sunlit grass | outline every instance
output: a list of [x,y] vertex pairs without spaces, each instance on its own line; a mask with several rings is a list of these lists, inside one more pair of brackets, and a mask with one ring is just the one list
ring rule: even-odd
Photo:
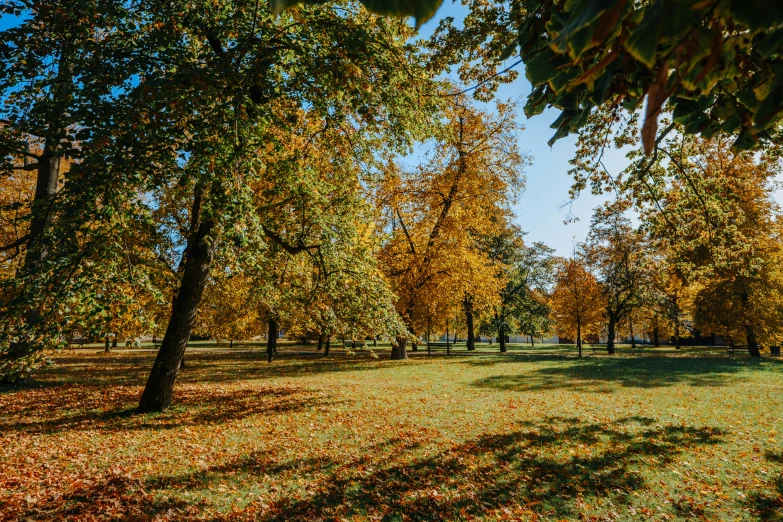
[[[125,351],[100,356],[91,349],[58,355],[57,364],[39,377],[40,387],[0,393],[0,519],[99,519],[165,516],[182,519],[327,520],[558,519],[635,520],[783,520],[783,363],[772,359],[731,358],[719,350],[691,349],[661,354],[647,348],[639,355],[576,357],[543,351],[548,347],[568,352],[569,348],[544,345],[535,353],[444,357],[415,354],[410,361],[393,362],[361,352],[351,356],[337,352],[329,358],[282,353],[271,366],[264,361],[261,347],[233,351],[191,352],[177,386],[174,407],[164,414],[140,416],[132,414],[154,354]],[[288,347],[298,353],[315,347]]]

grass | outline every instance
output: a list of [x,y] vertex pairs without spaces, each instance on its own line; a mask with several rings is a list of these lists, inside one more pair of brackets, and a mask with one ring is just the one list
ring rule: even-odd
[[729,357],[717,350],[698,349],[622,350],[619,356],[570,357],[567,347],[543,346],[535,352],[518,347],[508,356],[481,354],[469,357],[417,356],[398,362],[371,358],[366,352],[325,358],[298,355],[314,348],[293,347],[270,366],[259,349],[192,351],[175,390],[175,404],[167,413],[141,416],[132,414],[154,354],[121,350],[104,356],[90,349],[57,355],[56,364],[39,375],[38,387],[0,392],[0,519],[68,520],[153,519],[260,520],[739,520],[783,521],[783,360]]

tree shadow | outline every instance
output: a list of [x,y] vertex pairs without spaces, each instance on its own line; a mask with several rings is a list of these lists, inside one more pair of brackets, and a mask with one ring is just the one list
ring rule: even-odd
[[[239,352],[217,351],[207,352],[195,351],[185,353],[185,366],[178,375],[178,383],[198,382],[221,383],[238,381],[342,372],[378,370],[389,364],[386,360],[372,358],[369,352],[359,352],[352,355],[340,354],[328,357],[283,352],[276,355],[272,364],[268,363],[266,353],[262,351],[243,351]],[[6,390],[7,393],[24,392],[35,388],[63,385],[74,382],[102,385],[144,385],[155,357],[153,352],[113,352],[109,354],[87,354],[79,356],[56,356],[56,366],[41,371],[34,386]]]
[[147,429],[163,430],[187,426],[232,422],[251,416],[296,412],[342,404],[326,393],[293,386],[262,386],[246,385],[239,389],[224,390],[219,388],[188,384],[179,386],[175,393],[175,406],[162,415],[134,415],[141,389],[137,387],[113,387],[89,385],[72,385],[29,391],[16,397],[0,420],[0,433],[53,434],[76,430],[106,432],[129,431]]
[[[8,504],[6,514],[13,515],[6,520],[101,520],[105,519],[128,520],[152,520],[157,515],[163,514],[165,520],[191,518],[197,516],[200,505],[167,498],[160,498],[145,491],[140,480],[122,474],[117,469],[117,473],[110,472],[97,480],[81,480],[69,485],[68,491],[64,494],[54,491],[45,490],[38,498],[27,497],[14,505]],[[0,519],[5,514],[0,504]]]
[[[655,425],[655,419],[644,417],[624,418],[611,423],[587,423],[577,418],[547,417],[531,429],[526,428],[500,434],[487,434],[460,444],[454,444],[432,456],[408,460],[411,450],[404,441],[392,438],[386,444],[366,450],[357,459],[338,461],[323,453],[318,456],[290,460],[281,465],[267,453],[255,453],[212,467],[204,472],[172,477],[160,477],[145,484],[149,489],[162,488],[161,494],[183,488],[205,488],[222,478],[268,478],[293,470],[299,483],[308,484],[306,492],[286,492],[269,503],[251,502],[242,513],[250,519],[268,521],[366,518],[376,520],[452,520],[476,517],[537,516],[549,519],[572,518],[577,515],[577,504],[611,496],[615,505],[633,502],[631,494],[645,485],[645,478],[636,468],[650,465],[646,461],[654,457],[658,467],[666,467],[681,453],[696,445],[709,445],[721,442],[723,434],[712,427],[667,426]],[[630,424],[639,430],[628,431]]]
[[[683,384],[693,386],[716,387],[736,379],[738,374],[748,369],[761,370],[776,368],[775,362],[709,358],[649,357],[608,357],[580,359],[557,357],[539,358],[514,356],[514,362],[558,362],[558,366],[548,366],[530,371],[522,375],[503,374],[480,379],[474,382],[474,386],[503,390],[524,391],[551,390],[566,388],[577,391],[611,393],[620,388],[655,388]],[[502,364],[502,362],[482,361],[476,364],[489,365]]]
[[[770,485],[769,491],[765,492],[755,492],[749,496],[746,502],[749,509],[762,520],[772,522],[783,522],[783,471],[775,477]],[[783,465],[783,450],[776,452],[767,452],[765,456],[767,461],[778,466]]]

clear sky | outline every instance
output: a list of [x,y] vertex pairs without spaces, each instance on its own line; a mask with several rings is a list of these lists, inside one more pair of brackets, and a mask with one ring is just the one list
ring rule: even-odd
[[[498,97],[503,100],[520,100],[518,120],[525,128],[520,137],[520,149],[533,156],[533,165],[526,170],[526,188],[514,208],[517,223],[527,232],[526,242],[541,241],[556,249],[557,255],[568,256],[572,251],[573,241],[583,241],[587,234],[593,209],[612,196],[594,196],[588,192],[584,193],[569,207],[561,208],[568,200],[572,178],[568,175],[569,161],[574,155],[576,136],[572,135],[558,141],[550,148],[547,143],[555,131],[549,127],[559,114],[557,110],[548,110],[528,120],[522,110],[526,96],[531,92],[531,86],[524,76],[524,70],[520,64],[520,76],[514,83],[502,85],[498,92]],[[429,37],[443,17],[452,16],[458,25],[468,11],[463,5],[446,0],[434,17],[420,28],[420,37]],[[604,163],[612,174],[620,172],[628,163],[623,152],[614,150],[605,152]],[[579,220],[568,224],[564,223],[569,211]],[[505,66],[511,65],[518,58],[512,57]]]

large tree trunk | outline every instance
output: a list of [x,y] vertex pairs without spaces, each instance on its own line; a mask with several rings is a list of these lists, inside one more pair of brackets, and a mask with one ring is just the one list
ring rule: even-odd
[[614,316],[610,315],[609,317],[607,337],[607,352],[611,355],[615,354],[615,342],[614,344],[615,336],[615,331],[616,321]]
[[629,326],[631,338],[631,347],[635,349],[636,347],[635,336],[634,332],[632,319],[629,316]]
[[319,350],[320,351],[323,347],[324,338],[324,334],[322,331],[319,335],[318,340],[318,346],[317,350]]
[[330,349],[330,339],[331,339],[330,335],[327,335],[325,343],[324,355],[325,357],[329,355]]
[[749,355],[752,357],[759,357],[761,356],[754,328],[749,324],[746,328],[746,338],[749,351]]
[[[174,386],[188,342],[199,305],[206,285],[213,256],[214,240],[212,236],[215,226],[215,220],[207,219],[200,222],[189,238],[184,257],[184,263],[179,291],[173,300],[170,320],[160,348],[141,397],[137,412],[142,413],[157,411],[165,411],[171,403]],[[192,215],[192,226],[199,222],[201,205],[202,191],[197,188],[194,199]]]
[[[51,90],[52,96],[51,102],[52,112],[48,123],[41,155],[37,157],[37,172],[36,185],[31,210],[31,218],[29,227],[24,261],[20,275],[34,279],[41,271],[50,251],[45,232],[51,222],[51,207],[55,199],[61,163],[61,142],[66,136],[66,116],[72,96],[72,73],[68,52],[62,52],[59,62],[56,81]],[[27,339],[16,342],[12,342],[5,356],[7,360],[16,361],[31,354],[37,347]],[[41,310],[34,304],[24,313],[25,323],[31,328],[40,322]],[[23,375],[1,375],[0,383],[5,382],[16,383],[28,379]]]
[[474,327],[474,318],[472,306],[472,299],[470,296],[466,296],[463,302],[466,317],[467,331],[467,350],[471,351],[475,350]]
[[392,342],[392,349],[390,359],[393,360],[400,360],[408,358],[406,350],[408,338],[404,336],[399,336],[396,340]]
[[279,326],[275,318],[270,317],[268,321],[268,333],[267,352],[268,362],[271,363],[273,359],[273,356],[276,352],[277,340],[279,336]]
[[[498,319],[498,337],[500,348],[500,353],[506,353],[507,351],[504,328]],[[497,315],[496,318],[497,321]]]

